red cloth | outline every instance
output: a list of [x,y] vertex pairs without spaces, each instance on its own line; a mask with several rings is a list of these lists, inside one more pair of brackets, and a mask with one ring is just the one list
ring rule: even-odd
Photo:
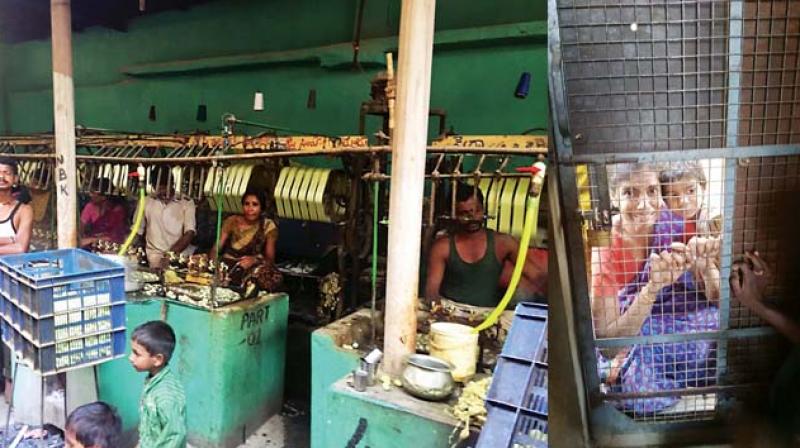
[[697,235],[697,224],[696,220],[692,219],[693,220],[686,220],[684,223],[684,231],[683,242],[686,243],[693,237]]
[[618,231],[612,230],[611,245],[606,247],[593,247],[592,252],[591,274],[592,280],[592,291],[593,297],[616,297],[620,289],[633,280],[642,267],[645,260],[636,260],[635,253],[633,249],[623,247],[623,240]]
[[127,214],[125,207],[119,204],[114,204],[108,203],[108,207],[104,214],[101,213],[100,207],[90,202],[84,208],[81,213],[81,223],[85,230],[83,233],[85,237],[93,237],[102,236],[107,240],[117,243],[122,243],[129,230],[126,224]]

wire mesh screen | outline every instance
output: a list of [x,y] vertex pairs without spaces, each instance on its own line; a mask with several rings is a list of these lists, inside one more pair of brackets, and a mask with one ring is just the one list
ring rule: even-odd
[[[800,245],[800,234],[797,230],[797,224],[800,220],[800,156],[746,158],[737,162],[736,175],[735,198],[732,243],[732,252],[735,257],[747,250],[757,250],[772,271],[772,282],[765,295],[774,301],[781,300],[773,304],[793,315],[797,315],[798,307],[796,280],[800,274],[797,262]],[[735,299],[731,302],[730,328],[740,328],[762,325],[762,321]]]
[[631,152],[721,147],[725,146],[727,95],[729,1],[718,0],[653,2],[649,0],[557,0],[565,87],[573,147],[575,154],[594,152]]
[[[598,373],[605,399],[637,421],[663,422],[714,418],[721,398],[736,398],[738,392],[764,386],[774,371],[775,360],[781,356],[774,339],[740,337],[733,344],[719,334],[721,329],[765,326],[755,314],[727,294],[728,273],[743,252],[757,250],[772,268],[768,296],[776,296],[788,289],[797,257],[785,248],[799,241],[790,230],[795,221],[776,214],[774,210],[784,208],[800,193],[800,157],[774,157],[738,161],[732,172],[725,159],[682,160],[657,164],[637,163],[594,165],[578,190],[588,194],[588,205],[581,206],[594,218],[586,221],[585,248]],[[631,342],[623,347],[613,341],[621,338]],[[728,256],[723,256],[727,242]]]
[[800,142],[800,87],[798,80],[800,45],[800,2],[796,0],[752,0],[743,2],[741,51],[742,55],[740,105],[739,145],[783,144]]

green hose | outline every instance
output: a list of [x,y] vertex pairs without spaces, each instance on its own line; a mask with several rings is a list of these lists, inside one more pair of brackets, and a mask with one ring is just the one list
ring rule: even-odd
[[135,219],[131,231],[125,241],[120,248],[117,255],[124,256],[137,235],[143,219],[145,206],[146,192],[146,184],[144,180],[144,168],[140,165],[139,174],[139,197]]
[[[527,199],[525,220],[516,261],[510,282],[504,296],[497,306],[482,323],[473,329],[473,332],[480,332],[494,325],[513,297],[520,280],[527,255],[531,236],[536,232],[538,223],[538,213],[541,196],[541,189],[539,192],[529,195]],[[540,171],[534,178],[532,182],[536,183],[538,180],[540,188],[543,181],[545,168],[543,163],[538,163]]]

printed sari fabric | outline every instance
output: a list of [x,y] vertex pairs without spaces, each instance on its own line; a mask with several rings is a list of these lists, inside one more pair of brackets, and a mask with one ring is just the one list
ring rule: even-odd
[[[716,342],[708,340],[693,340],[685,342],[646,344],[638,344],[630,348],[621,373],[619,383],[611,386],[611,391],[627,393],[654,392],[715,385],[716,378]],[[719,312],[716,303],[709,301],[691,272],[685,272],[679,277],[678,281],[660,290],[650,315],[644,322],[639,334],[643,336],[698,333],[719,330]],[[650,253],[658,253],[669,248],[673,242],[685,240],[684,219],[667,210],[662,210],[654,227]],[[673,396],[628,399],[619,401],[618,406],[621,410],[639,415],[653,414],[674,405],[681,398]],[[649,279],[650,265],[646,261],[633,282],[627,284],[618,294],[620,312],[624,313],[631,305],[636,296]]]
[[[269,218],[265,218],[256,226],[240,230],[232,219],[227,222],[229,235],[229,240],[222,253],[222,261],[230,266],[229,275],[230,284],[246,289],[249,284],[254,284],[260,291],[274,292],[282,282],[282,275],[277,269],[272,262],[263,259],[264,247],[270,234],[278,230],[276,224]],[[237,264],[240,259],[246,256],[258,257],[256,263],[246,270]]]

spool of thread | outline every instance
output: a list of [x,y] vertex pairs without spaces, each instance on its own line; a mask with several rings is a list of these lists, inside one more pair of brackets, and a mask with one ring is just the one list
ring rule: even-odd
[[518,98],[526,98],[530,90],[531,76],[530,72],[523,72],[521,75],[516,88],[515,95]]
[[256,111],[263,111],[264,109],[264,97],[262,92],[258,91],[254,93],[254,97],[253,110]]
[[207,120],[207,106],[204,104],[200,104],[197,109],[196,118],[197,122],[206,122]]

